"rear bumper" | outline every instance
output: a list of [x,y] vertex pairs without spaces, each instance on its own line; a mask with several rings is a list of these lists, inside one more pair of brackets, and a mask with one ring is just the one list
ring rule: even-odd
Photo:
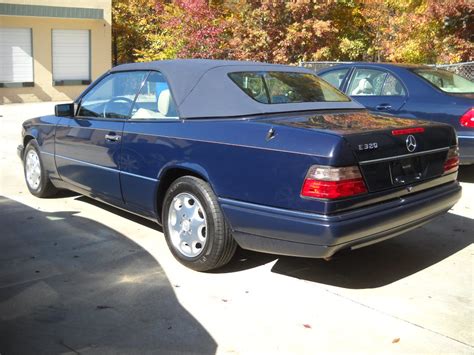
[[460,152],[460,161],[462,165],[465,165],[474,164],[474,135],[468,135],[460,133],[459,132],[458,139],[458,144]]
[[24,150],[24,146],[22,145],[18,145],[17,149],[17,153],[20,159],[23,159]]
[[258,251],[284,255],[321,258],[330,256],[343,249],[354,249],[382,241],[413,229],[448,211],[459,199],[461,195],[461,187],[456,181],[428,190],[372,206],[362,208],[352,211],[329,216],[310,213],[287,210],[226,199],[220,199],[221,206],[233,229],[234,238],[242,248]]

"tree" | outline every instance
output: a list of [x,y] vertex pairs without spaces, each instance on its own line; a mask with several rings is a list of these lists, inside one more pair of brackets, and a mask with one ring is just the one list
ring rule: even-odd
[[150,41],[150,34],[159,31],[156,15],[157,0],[113,0],[112,13],[112,19],[113,23],[112,28],[113,61],[114,65],[135,61],[135,52],[144,49],[151,45]]
[[436,44],[437,50],[437,62],[444,63],[448,62],[451,63],[463,61],[474,61],[474,3],[469,0],[443,0],[441,1],[430,1],[427,10],[427,15],[436,22],[437,38]]
[[469,0],[288,0],[113,0],[113,23],[114,63],[175,58],[208,58],[252,60],[285,63],[313,60],[364,60],[421,63],[452,62],[473,60],[474,44],[474,3]]
[[217,4],[213,6],[204,0],[175,0],[175,1],[157,6],[155,14],[159,27],[158,31],[150,32],[146,35],[147,47],[135,50],[135,56],[138,61],[144,61],[175,58],[226,58],[226,39],[227,23]]
[[455,62],[466,60],[472,60],[474,48],[472,44],[474,5],[470,0],[409,0],[402,2],[394,0],[376,0],[363,4],[361,8],[363,16],[367,22],[372,43],[369,51],[375,54],[375,60],[397,62],[420,63]]
[[301,1],[255,0],[244,1],[233,19],[233,35],[230,41],[230,56],[237,59],[256,60],[286,63],[296,63],[301,60],[308,60],[327,59],[329,52],[330,43],[336,39],[337,30],[325,16],[329,8],[327,2]]

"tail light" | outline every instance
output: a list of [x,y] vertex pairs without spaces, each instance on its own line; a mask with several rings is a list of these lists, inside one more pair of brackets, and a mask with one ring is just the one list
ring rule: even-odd
[[465,127],[474,128],[474,108],[471,108],[465,113],[461,117],[459,121],[461,125],[461,126]]
[[422,127],[418,127],[416,128],[400,129],[396,130],[392,130],[392,135],[404,135],[418,133],[422,133],[426,130]]
[[448,154],[446,160],[444,164],[444,174],[447,174],[452,173],[458,170],[459,164],[459,151],[457,146],[449,149]]
[[358,166],[344,167],[334,167],[314,165],[309,170],[304,181],[301,193],[301,196],[306,197],[328,199],[334,199],[352,196],[360,194],[367,193],[367,188],[359,170]]

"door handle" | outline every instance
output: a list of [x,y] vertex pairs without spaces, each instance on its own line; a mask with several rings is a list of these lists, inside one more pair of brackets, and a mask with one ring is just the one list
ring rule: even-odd
[[375,107],[377,111],[378,110],[388,110],[392,108],[393,107],[389,104],[381,104],[379,105],[378,105]]
[[115,142],[120,141],[121,137],[120,135],[112,134],[107,134],[106,133],[105,138],[107,141]]

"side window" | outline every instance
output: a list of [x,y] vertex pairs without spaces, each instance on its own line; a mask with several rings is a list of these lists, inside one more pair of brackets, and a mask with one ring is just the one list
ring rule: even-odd
[[381,95],[382,89],[387,73],[383,71],[379,70],[371,69],[356,69],[352,76],[351,81],[348,92],[346,92],[350,95],[371,96],[377,96]]
[[261,103],[266,104],[305,103],[308,102],[347,102],[351,100],[348,97],[314,74],[304,72],[272,71],[266,72],[262,71],[260,72],[233,72],[228,74],[231,80],[243,91],[253,99]]
[[146,76],[147,72],[143,71],[133,71],[131,72],[119,72],[108,75],[96,85],[82,98],[80,107],[78,112],[78,116],[83,117],[87,117],[125,119],[128,118],[135,98],[142,83]]
[[389,74],[388,74],[386,78],[383,86],[381,95],[384,96],[403,96],[405,95],[405,91],[401,83],[393,75]]
[[141,89],[133,107],[132,112],[131,119],[151,119],[178,118],[178,116],[175,103],[171,95],[168,84],[162,74],[158,72],[151,72]]
[[243,73],[233,73],[229,74],[230,78],[248,95],[259,102],[269,104],[269,100],[267,92],[263,78],[262,73],[254,72],[247,72]]
[[339,89],[340,89],[344,79],[346,75],[349,70],[349,68],[343,68],[345,69],[340,69],[331,71],[320,75],[321,78],[335,87]]

